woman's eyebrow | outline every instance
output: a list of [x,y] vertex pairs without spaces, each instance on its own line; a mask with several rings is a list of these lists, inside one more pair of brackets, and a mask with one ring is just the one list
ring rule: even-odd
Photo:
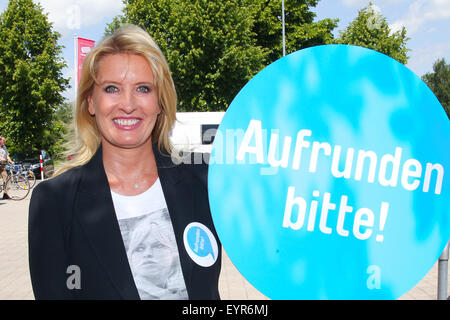
[[136,82],[135,85],[148,85],[153,87],[154,86],[154,82],[148,81],[138,81],[140,82]]
[[100,81],[99,80],[98,85],[111,84],[120,84],[122,83],[118,81],[108,80],[102,80],[104,81]]
[[[123,83],[119,81],[109,80],[104,80],[99,82],[98,81],[98,85],[111,84],[115,84],[122,85]],[[150,81],[139,81],[133,84],[136,85],[145,85],[154,86],[154,82]]]

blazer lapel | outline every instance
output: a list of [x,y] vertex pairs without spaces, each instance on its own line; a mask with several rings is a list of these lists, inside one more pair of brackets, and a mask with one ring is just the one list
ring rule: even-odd
[[80,183],[76,201],[75,213],[100,261],[109,277],[121,296],[125,299],[139,300],[140,299],[127,258],[126,252],[114,208],[109,186],[103,165],[102,156],[102,150],[101,146],[93,157],[83,168],[83,174]]
[[190,279],[194,263],[185,250],[183,236],[186,226],[193,221],[193,210],[192,189],[189,187],[187,178],[184,174],[185,171],[180,169],[182,165],[175,165],[168,154],[161,154],[154,143],[153,148],[158,169],[158,173],[174,231],[177,244],[183,274],[188,294],[191,298],[192,286]]

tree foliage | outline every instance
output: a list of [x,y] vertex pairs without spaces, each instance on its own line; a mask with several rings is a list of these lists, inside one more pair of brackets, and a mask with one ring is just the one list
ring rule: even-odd
[[401,63],[406,64],[408,59],[406,43],[409,39],[406,34],[407,32],[404,26],[401,31],[392,32],[385,17],[378,12],[370,5],[358,11],[358,15],[340,35],[340,37],[334,42],[341,44],[357,45],[358,46],[369,48],[387,55],[395,59]]
[[[286,45],[286,54],[305,48],[313,46],[327,44],[333,42],[333,36],[332,31],[337,25],[338,20],[326,19],[315,22],[316,14],[309,9],[318,5],[319,0],[285,0],[285,23]],[[267,49],[269,52],[267,63],[270,63],[282,57],[282,33],[281,0],[272,0],[264,1],[256,0],[251,2],[253,6],[254,23],[253,30],[256,36],[257,45]]]
[[58,107],[53,114],[52,127],[48,128],[44,131],[44,139],[49,147],[47,148],[55,161],[64,160],[65,154],[67,150],[72,149],[70,143],[73,143],[75,133],[73,121],[73,103],[65,102]]
[[[239,90],[259,71],[282,55],[281,46],[281,2],[274,0],[246,0],[224,1],[192,0],[125,0],[123,14],[115,18],[105,31],[108,35],[122,24],[131,23],[141,26],[153,36],[167,57],[177,89],[179,100],[179,111],[210,111],[225,110]],[[313,24],[314,14],[308,8],[316,5],[318,1],[298,0],[286,0],[287,50],[291,52],[308,46],[327,43],[332,37],[331,31],[337,23],[329,19]]]
[[52,150],[52,144],[46,139],[53,131],[54,119],[53,114],[56,108],[64,101],[61,93],[68,87],[68,80],[63,78],[62,70],[65,65],[64,61],[59,57],[62,47],[56,44],[60,35],[52,30],[52,27],[42,9],[39,5],[34,4],[32,0],[10,0],[7,8],[0,16],[0,132],[7,137],[10,152],[23,152],[28,153],[34,150],[43,149]]
[[434,93],[442,105],[447,114],[450,120],[450,64],[446,63],[445,59],[443,58],[437,60],[433,65],[433,72],[424,74],[422,77],[423,81],[427,84]]

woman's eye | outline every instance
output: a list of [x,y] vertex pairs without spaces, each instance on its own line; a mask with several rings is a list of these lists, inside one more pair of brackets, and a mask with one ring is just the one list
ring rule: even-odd
[[110,85],[111,86],[107,86],[104,90],[106,91],[105,92],[109,93],[113,93],[118,92],[118,88],[114,86]]
[[147,86],[139,86],[137,89],[137,91],[143,93],[147,93],[151,91],[149,87]]

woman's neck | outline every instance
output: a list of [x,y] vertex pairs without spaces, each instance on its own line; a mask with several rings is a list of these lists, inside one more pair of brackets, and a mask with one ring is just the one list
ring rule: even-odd
[[136,148],[126,149],[103,143],[102,148],[103,163],[111,190],[122,195],[136,195],[142,193],[150,187],[155,182],[158,177],[156,162],[152,147],[151,140],[150,142]]

